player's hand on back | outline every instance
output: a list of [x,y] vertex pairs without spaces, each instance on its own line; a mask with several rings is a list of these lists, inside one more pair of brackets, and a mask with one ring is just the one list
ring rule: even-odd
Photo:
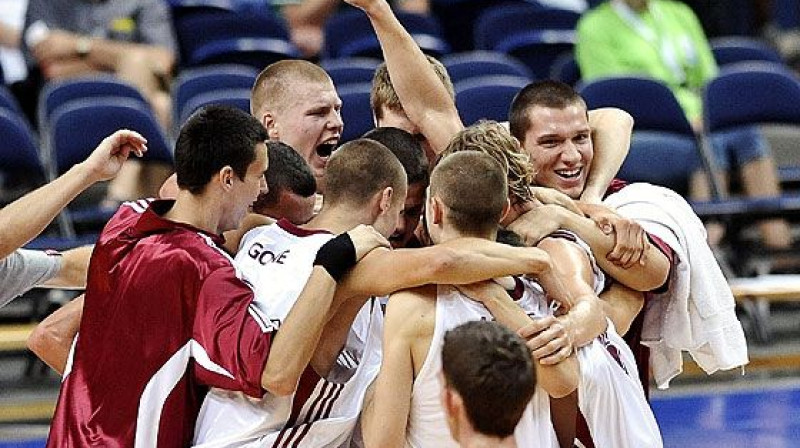
[[347,232],[351,239],[355,248],[356,256],[356,260],[360,260],[368,253],[374,249],[381,247],[389,248],[390,244],[387,239],[383,236],[371,226],[362,224],[354,228]]
[[546,316],[535,320],[528,325],[520,329],[518,333],[522,338],[526,340],[526,344],[531,353],[533,358],[545,365],[551,365],[556,364],[568,358],[573,352],[574,345],[571,340],[570,333],[564,324],[554,316]]
[[588,217],[592,219],[605,234],[613,234],[615,238],[615,245],[613,251],[605,257],[616,265],[627,269],[638,263],[643,265],[646,259],[647,236],[643,228],[633,220],[618,215],[614,210],[602,205],[582,204],[581,207]]

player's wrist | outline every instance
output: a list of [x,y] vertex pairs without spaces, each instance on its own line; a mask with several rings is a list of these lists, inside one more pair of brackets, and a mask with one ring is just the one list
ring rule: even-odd
[[321,267],[326,270],[331,277],[338,283],[341,279],[357,262],[356,251],[355,246],[349,234],[343,233],[325,243],[318,251],[313,264]]

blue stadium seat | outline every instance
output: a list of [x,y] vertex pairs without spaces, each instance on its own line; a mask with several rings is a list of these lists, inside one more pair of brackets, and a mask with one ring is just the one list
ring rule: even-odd
[[136,88],[113,76],[100,75],[96,76],[76,78],[48,83],[39,95],[38,114],[39,131],[43,133],[47,132],[49,120],[54,110],[66,103],[78,99],[83,99],[97,97],[116,97],[134,100],[149,108],[148,103]]
[[0,109],[9,110],[16,114],[23,115],[23,112],[18,102],[11,92],[10,92],[6,86],[2,85],[0,88]]
[[783,65],[784,62],[778,52],[766,43],[760,40],[743,37],[727,37],[714,39],[710,42],[713,55],[717,63],[721,67],[742,62],[755,61],[770,62]]
[[516,4],[527,3],[527,0],[495,0],[491,1],[481,0],[430,0],[431,13],[438,18],[443,30],[444,35],[453,52],[463,52],[475,50],[473,30],[478,17],[488,9],[507,4]]
[[[362,57],[383,58],[379,43],[369,20],[363,12],[354,10],[349,10],[335,15],[328,19],[324,27],[325,43],[325,49],[324,53],[327,58]],[[424,52],[437,57],[450,52],[449,46],[442,36],[441,28],[434,17],[397,11],[396,16]]]
[[172,88],[173,108],[173,116],[176,130],[183,122],[183,117],[187,115],[183,112],[189,100],[201,94],[221,89],[250,89],[253,85],[258,72],[251,67],[236,65],[219,65],[183,70],[175,81]]
[[190,66],[229,63],[250,65],[258,69],[278,60],[297,57],[299,53],[291,42],[288,30],[284,21],[265,7],[258,10],[254,9],[243,11],[220,8],[203,9],[175,18],[175,28],[182,56],[181,61],[183,65]]
[[371,82],[376,69],[381,62],[379,59],[359,57],[353,57],[351,58],[329,59],[321,61],[320,64],[324,70],[328,73],[337,88],[343,86],[351,84],[367,83]]
[[213,104],[231,106],[248,113],[250,112],[250,96],[251,92],[250,88],[232,88],[228,89],[218,89],[198,94],[188,100],[182,109],[179,118],[179,124],[183,124],[199,108]]
[[[773,124],[783,124],[800,128],[800,81],[795,74],[787,68],[769,63],[741,63],[726,67],[718,76],[707,83],[703,91],[704,114],[704,131],[709,134],[742,126]],[[782,181],[800,181],[800,150],[792,165],[779,166],[779,173]]]
[[448,55],[441,59],[442,64],[446,67],[453,84],[471,78],[483,76],[498,75],[505,75],[516,76],[533,79],[530,69],[519,61],[512,57],[502,53],[487,51],[475,51]]
[[344,127],[341,139],[342,143],[356,139],[375,127],[372,112],[370,105],[370,97],[371,83],[363,83],[361,84],[353,84],[345,86],[337,90],[342,101],[341,117],[344,123]]
[[529,83],[529,78],[499,75],[473,78],[455,84],[456,98],[456,105],[464,124],[469,126],[481,119],[493,120],[502,122],[508,120],[510,106],[516,94]]
[[582,75],[581,77],[580,69],[571,51],[561,55],[556,58],[551,67],[549,78],[550,79],[561,81],[574,87],[580,82]]
[[558,56],[573,49],[575,41],[575,30],[580,14],[575,12],[557,9],[549,9],[535,4],[514,4],[494,7],[482,13],[475,24],[475,48],[501,52],[512,55],[527,65],[538,79],[544,79],[549,76],[552,64]]
[[[590,109],[605,107],[617,107],[630,113],[634,119],[634,137],[628,157],[625,162],[624,179],[629,180],[644,181],[672,188],[684,194],[687,192],[689,177],[694,170],[705,166],[708,172],[714,168],[713,158],[703,156],[703,149],[696,139],[694,132],[678,102],[669,88],[658,81],[648,78],[622,77],[600,79],[587,83],[581,88],[580,93]],[[639,133],[643,131],[647,133],[639,137]],[[676,149],[671,153],[673,145]],[[681,174],[680,169],[686,170]]]
[[134,99],[114,97],[97,97],[70,101],[60,106],[53,111],[48,132],[48,138],[52,153],[55,173],[60,175],[75,164],[84,160],[102,139],[119,129],[125,128],[137,131],[148,140],[148,150],[143,159],[172,163],[172,151],[152,112],[140,102]]
[[9,174],[17,174],[24,173],[28,176],[38,177],[39,182],[46,180],[46,173],[44,165],[40,157],[40,153],[35,135],[28,124],[22,117],[11,110],[0,108],[0,171]]

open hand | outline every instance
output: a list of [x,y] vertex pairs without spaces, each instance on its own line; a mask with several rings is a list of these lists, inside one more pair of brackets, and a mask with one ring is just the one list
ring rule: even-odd
[[356,261],[360,260],[368,253],[374,249],[380,247],[390,248],[388,240],[384,237],[371,226],[361,224],[347,232],[351,239],[356,250]]
[[110,179],[116,176],[131,153],[141,158],[147,150],[147,140],[138,133],[134,131],[122,129],[105,138],[89,156],[83,163],[90,171],[97,181],[101,181]]
[[581,207],[588,217],[592,219],[603,232],[608,235],[613,234],[615,238],[615,245],[612,251],[606,258],[616,265],[627,269],[637,263],[644,265],[646,260],[647,234],[639,224],[632,220],[621,216],[611,209],[602,205],[582,204]]

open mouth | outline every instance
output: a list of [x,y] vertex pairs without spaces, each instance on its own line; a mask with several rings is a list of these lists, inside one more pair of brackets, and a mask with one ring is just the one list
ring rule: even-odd
[[316,147],[316,153],[319,157],[324,158],[330,157],[333,152],[337,149],[336,143],[322,143]]
[[569,169],[555,170],[555,173],[560,177],[566,180],[570,180],[578,178],[581,174],[583,169],[582,168]]

